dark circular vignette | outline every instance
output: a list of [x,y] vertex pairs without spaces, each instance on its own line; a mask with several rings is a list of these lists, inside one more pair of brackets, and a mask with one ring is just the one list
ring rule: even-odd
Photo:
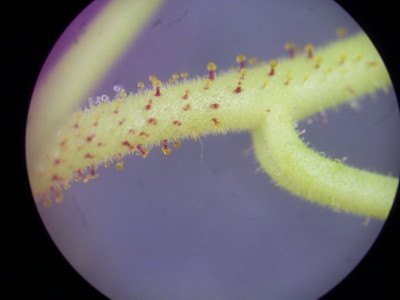
[[[79,297],[85,299],[107,299],[86,282],[68,263],[55,246],[45,229],[36,209],[30,190],[25,164],[24,143],[26,120],[30,99],[36,79],[45,60],[52,47],[64,30],[72,21],[91,1],[81,1],[67,4],[38,2],[9,9],[1,20],[2,30],[6,29],[5,49],[11,52],[5,59],[11,62],[8,69],[1,75],[7,96],[16,98],[8,108],[17,113],[17,123],[14,115],[8,114],[3,117],[4,124],[15,124],[9,133],[11,143],[18,146],[8,152],[6,160],[12,160],[12,168],[7,168],[7,176],[11,178],[11,182],[2,181],[13,188],[11,196],[4,198],[5,206],[1,219],[7,221],[2,229],[6,238],[0,257],[0,278],[6,287],[10,288],[12,299],[71,299]],[[400,294],[400,289],[395,279],[400,277],[400,261],[397,254],[400,248],[394,241],[400,231],[399,212],[400,210],[398,196],[392,211],[381,233],[369,252],[358,267],[333,290],[320,299],[351,299],[369,296],[368,299],[388,299]],[[397,21],[393,2],[385,1],[336,0],[340,5],[355,19],[371,38],[385,61],[395,87],[395,91],[399,96],[399,61],[396,57],[400,51],[393,39]]]
[[8,9],[3,11],[0,21],[1,28],[5,34],[5,45],[7,56],[2,56],[7,69],[2,74],[2,82],[6,91],[5,99],[9,98],[15,100],[8,103],[10,110],[18,114],[6,114],[2,119],[6,128],[12,130],[7,132],[6,140],[17,147],[11,149],[6,155],[10,164],[8,176],[12,181],[2,181],[12,188],[9,195],[4,198],[6,205],[2,210],[1,220],[5,222],[1,232],[6,238],[0,251],[0,279],[2,283],[4,299],[107,299],[84,280],[67,262],[53,243],[42,222],[38,213],[30,190],[25,161],[25,136],[26,122],[30,101],[35,83],[39,73],[50,51],[65,29],[73,20],[92,1],[86,0],[73,3],[66,2],[62,3],[57,2],[9,3]]
[[[400,229],[400,223],[399,216],[400,212],[399,195],[399,188],[390,214],[379,236],[359,265],[334,289],[321,298],[322,300],[339,299],[358,299],[364,297],[367,299],[392,299],[400,295],[400,290],[398,278],[400,278],[400,260],[398,254],[400,250],[399,244],[396,242]],[[393,38],[395,30],[399,24],[394,12],[393,2],[386,1],[335,0],[338,4],[350,14],[355,19],[370,38],[379,52],[386,65],[391,77],[396,95],[399,102],[400,62],[398,58],[399,48],[398,44],[393,43]]]

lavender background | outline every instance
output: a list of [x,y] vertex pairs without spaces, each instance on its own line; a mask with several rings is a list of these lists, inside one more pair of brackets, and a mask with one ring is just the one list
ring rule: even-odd
[[[232,134],[225,136],[202,138],[202,143],[187,140],[167,158],[157,148],[145,159],[131,157],[125,159],[125,168],[122,172],[99,168],[100,178],[86,184],[74,183],[72,189],[66,193],[66,202],[49,208],[37,207],[51,236],[66,258],[83,277],[111,299],[316,299],[333,287],[351,271],[373,243],[383,224],[373,219],[365,226],[365,218],[336,213],[300,199],[276,187],[264,173],[256,173],[257,164],[252,154],[244,154],[251,145],[250,134]],[[236,54],[243,53],[266,60],[284,54],[283,45],[286,41],[320,44],[332,40],[336,27],[345,26],[352,32],[358,31],[357,25],[332,1],[169,1],[152,21],[137,43],[133,44],[92,95],[113,94],[112,86],[119,83],[129,90],[153,73],[165,80],[174,72],[187,71],[191,74],[204,74],[206,62],[214,60],[222,70],[233,66]],[[394,94],[392,90],[388,95],[377,94],[378,101],[371,98],[363,102],[359,113],[343,106],[339,113],[329,112],[329,124],[322,124],[317,117],[312,124],[301,123],[307,131],[305,138],[311,145],[333,157],[347,156],[351,165],[385,173],[397,174],[400,168],[396,153],[399,146],[398,131],[400,124]],[[53,53],[57,54],[79,31],[93,9],[79,18]]]

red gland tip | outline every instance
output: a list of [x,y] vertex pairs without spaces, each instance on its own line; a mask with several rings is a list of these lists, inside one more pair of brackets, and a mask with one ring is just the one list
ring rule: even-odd
[[304,49],[305,50],[307,54],[307,58],[312,59],[314,55],[313,56],[314,49],[314,45],[310,44],[307,44]]
[[293,59],[295,56],[296,44],[292,42],[287,42],[289,43],[286,43],[284,47],[288,52],[290,58]]
[[269,71],[268,76],[274,76],[275,74],[275,67],[277,66],[278,62],[275,60],[271,60],[269,63],[270,69],[270,73]]
[[240,69],[244,69],[246,67],[245,64],[246,59],[247,61],[247,56],[243,54],[239,54],[236,58],[236,61],[239,63]]

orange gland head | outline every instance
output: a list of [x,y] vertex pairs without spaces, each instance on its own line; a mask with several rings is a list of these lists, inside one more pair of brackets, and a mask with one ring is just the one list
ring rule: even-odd
[[343,54],[341,56],[340,54],[340,59],[339,64],[342,65],[346,62],[347,58],[347,56]]
[[192,139],[195,140],[196,140],[200,139],[201,131],[197,129],[195,129],[194,131],[193,129],[192,135]]
[[158,80],[157,76],[153,75],[150,75],[148,78],[150,82],[155,82],[153,81]]
[[180,74],[176,73],[175,73],[173,74],[172,74],[170,78],[168,80],[169,83],[174,83],[180,78]]
[[249,59],[249,64],[253,66],[254,66],[259,63],[259,62],[258,58],[254,57],[253,57]]
[[175,73],[173,74],[172,74],[171,78],[172,78],[176,80],[178,80],[180,78],[180,74],[176,73]]
[[69,181],[67,180],[66,179],[63,185],[64,190],[68,190],[71,189],[71,185]]
[[209,72],[209,74],[208,79],[210,80],[214,80],[215,78],[215,72],[217,69],[217,65],[213,62],[209,62],[207,65],[207,69]]
[[188,78],[189,74],[188,72],[181,72],[180,75],[180,77],[184,79]]
[[285,43],[284,47],[287,52],[288,50],[289,57],[294,59],[295,55],[296,44],[292,42],[287,42],[289,43]]
[[118,97],[120,98],[124,98],[128,97],[128,93],[123,89],[121,89],[117,94]]
[[307,57],[310,59],[312,59],[314,54],[314,45],[312,44],[307,44],[304,49],[307,54]]
[[180,148],[182,143],[181,141],[175,141],[174,143],[173,141],[173,146],[176,148]]
[[124,166],[124,162],[122,161],[120,161],[116,163],[115,168],[117,170],[123,170]]
[[236,62],[240,64],[239,65],[240,69],[246,68],[245,67],[245,61],[247,60],[247,56],[243,54],[239,54],[236,58]]

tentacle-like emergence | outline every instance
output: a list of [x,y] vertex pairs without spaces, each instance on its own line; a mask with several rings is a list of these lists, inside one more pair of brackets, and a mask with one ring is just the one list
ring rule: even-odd
[[107,99],[86,109],[75,111],[59,129],[54,139],[45,147],[48,151],[39,155],[31,167],[31,186],[36,197],[48,204],[54,197],[58,202],[62,197],[62,188],[67,187],[72,178],[86,181],[97,176],[96,170],[99,165],[116,162],[116,169],[122,169],[124,156],[131,153],[146,157],[152,147],[159,145],[165,155],[171,152],[170,145],[186,138],[196,138],[200,135],[246,130],[253,132],[256,154],[262,166],[278,184],[307,199],[342,210],[374,217],[383,218],[388,214],[397,184],[397,179],[354,169],[318,156],[300,141],[293,127],[294,121],[389,86],[390,80],[384,65],[375,49],[365,34],[360,33],[352,37],[341,39],[319,49],[307,44],[304,54],[295,57],[289,46],[289,58],[262,62],[237,55],[238,68],[234,71],[216,73],[217,65],[211,61],[206,67],[208,75],[202,78],[188,79],[187,74],[174,74],[170,83],[164,84],[154,76],[151,76],[152,88],[145,88],[143,83],[139,83],[135,94],[120,90],[117,99]]

